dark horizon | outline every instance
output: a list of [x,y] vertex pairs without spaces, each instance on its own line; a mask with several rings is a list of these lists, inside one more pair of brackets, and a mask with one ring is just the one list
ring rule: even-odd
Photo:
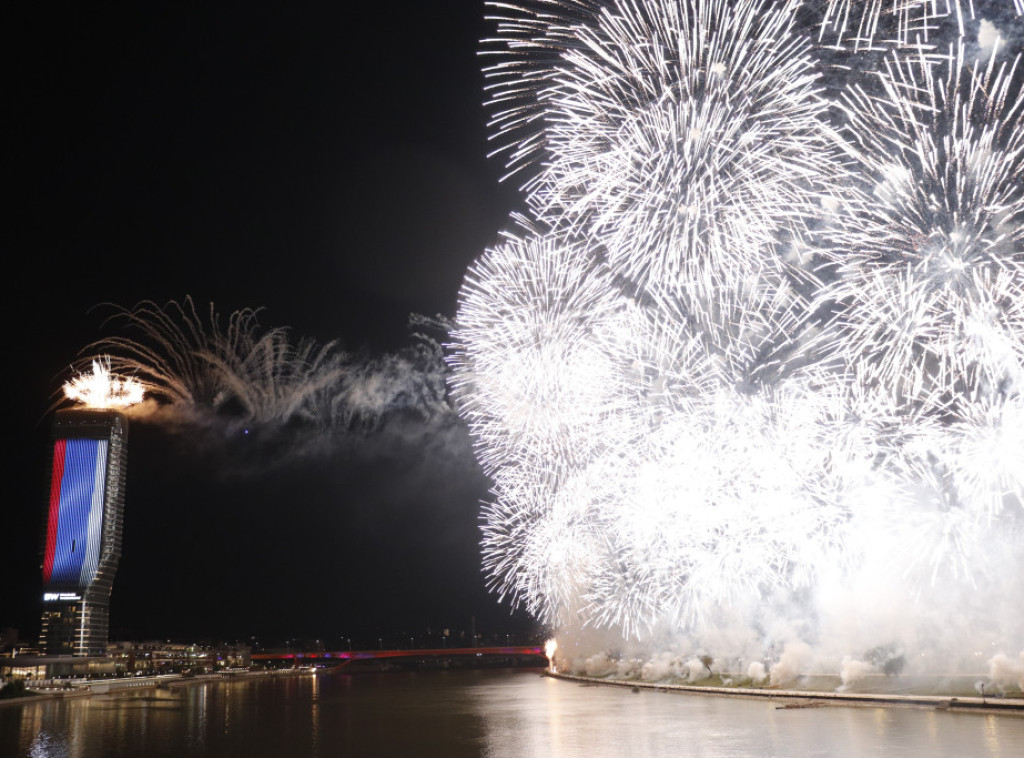
[[[38,633],[41,596],[39,548],[48,484],[51,411],[68,367],[90,343],[114,332],[101,305],[193,299],[201,312],[213,301],[224,318],[239,307],[263,308],[259,322],[373,357],[408,345],[410,313],[453,315],[465,267],[497,238],[519,200],[515,185],[499,183],[502,164],[489,158],[478,46],[487,29],[481,0],[454,0],[433,7],[411,2],[353,9],[256,6],[184,8],[164,3],[135,8],[29,8],[18,10],[13,120],[15,206],[9,247],[25,273],[11,277],[22,289],[6,299],[7,322],[15,326],[12,485],[0,558],[0,628],[18,628],[23,645]],[[192,437],[133,420],[131,424],[123,551],[111,602],[111,637],[116,638],[309,639],[466,628],[475,615],[478,631],[527,633],[535,624],[487,591],[480,561],[479,508],[489,489],[463,431],[449,429],[433,449],[396,437],[369,438],[257,474],[237,465],[253,440],[229,440],[212,451]]]

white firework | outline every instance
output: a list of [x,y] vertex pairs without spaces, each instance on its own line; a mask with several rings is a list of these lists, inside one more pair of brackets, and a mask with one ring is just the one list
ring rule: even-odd
[[131,376],[119,376],[111,372],[111,362],[109,356],[102,356],[91,360],[91,372],[80,371],[61,387],[66,398],[91,408],[127,408],[142,402],[144,393],[142,385]]
[[309,339],[292,344],[285,328],[260,329],[257,310],[247,308],[231,313],[224,327],[212,303],[206,320],[198,314],[190,297],[179,303],[171,300],[164,307],[147,300],[130,309],[118,308],[112,318],[124,321],[138,336],[107,336],[87,348],[109,354],[113,369],[136,376],[149,395],[172,407],[182,420],[211,424],[218,415],[234,425],[280,424],[303,412],[310,397],[323,387],[335,383],[340,375],[342,355],[335,350],[334,342],[319,346]]
[[927,60],[890,64],[880,78],[886,95],[873,98],[854,87],[844,106],[849,118],[848,131],[862,183],[862,197],[835,244],[831,255],[840,268],[840,283],[828,294],[850,304],[841,311],[849,353],[856,356],[860,382],[877,383],[912,401],[945,403],[980,392],[999,393],[1010,383],[1019,389],[1024,355],[1024,321],[1020,320],[1024,290],[1024,118],[1024,96],[1011,88],[1016,64],[996,66],[994,58],[984,70],[966,64],[962,54],[948,64],[941,79]]
[[1018,512],[1024,505],[1024,411],[1024,396],[1018,393],[1010,398],[986,399],[968,406],[951,430],[954,444],[950,467],[958,496],[964,507],[977,520],[989,523],[1006,509]]
[[[1007,31],[988,27],[1024,9],[1004,3],[758,0],[560,0],[523,7],[498,3],[500,62],[489,68],[498,140],[527,139],[510,147],[510,168],[539,167],[526,189],[538,232],[511,238],[486,253],[467,274],[450,352],[451,385],[495,487],[484,511],[484,563],[492,589],[557,628],[609,630],[623,639],[652,641],[667,630],[699,641],[743,616],[765,656],[786,635],[838,629],[837,606],[878,619],[864,589],[891,583],[899,603],[927,602],[947,613],[954,596],[980,609],[979,588],[999,587],[992,608],[1022,589],[1014,571],[1024,514],[1022,387],[1024,364],[1024,120],[1018,61]],[[875,644],[918,640],[932,620],[876,625]],[[1004,611],[989,637],[1010,645],[1024,643],[1013,611]]]
[[952,15],[959,21],[962,33],[963,13],[959,0],[937,0],[841,0],[828,0],[820,22],[819,40],[839,48],[850,46],[856,51],[886,49],[894,46],[927,45],[932,35],[936,33],[939,22]]
[[579,244],[565,243],[553,237],[512,238],[487,253],[469,272],[463,291],[455,340],[453,393],[482,449],[482,462],[489,473],[504,465],[525,465],[530,461],[569,460],[588,455],[593,426],[602,415],[611,415],[616,399],[611,391],[613,363],[599,343],[599,331],[613,330],[624,317],[625,301],[610,288],[605,274]]
[[697,299],[715,296],[707,290],[739,290],[753,277],[773,284],[782,276],[775,246],[789,243],[810,218],[820,213],[822,198],[834,195],[839,170],[833,159],[834,145],[823,117],[827,104],[817,96],[815,67],[809,44],[794,28],[799,2],[694,0],[687,3],[662,0],[644,3],[614,2],[591,24],[575,29],[577,44],[565,53],[543,96],[555,111],[546,127],[549,165],[533,188],[529,200],[538,217],[556,226],[569,226],[606,250],[611,268],[643,288],[683,287],[684,294],[697,287]]
[[849,48],[856,52],[911,47],[921,51],[941,51],[944,32],[948,26],[960,39],[979,32],[984,35],[985,24],[992,25],[985,15],[1001,16],[1004,9],[1013,11],[1018,15],[1024,15],[1024,0],[911,0],[828,0],[821,16],[818,38],[822,43],[840,49]]
[[[801,586],[810,577],[792,575],[792,567],[804,564],[800,554],[815,551],[821,523],[835,521],[828,502],[811,503],[802,485],[819,472],[821,452],[814,450],[816,413],[813,404],[773,391],[752,397],[723,388],[704,396],[702,404],[666,420],[651,438],[648,450],[629,455],[630,449],[619,451],[616,475],[608,478],[609,460],[597,461],[575,497],[601,498],[608,523],[605,538],[613,547],[588,595],[591,624],[623,628],[628,633],[649,633],[657,622],[684,629],[713,616],[720,605],[765,595],[778,585]],[[772,422],[779,411],[793,410],[781,425]]]
[[211,303],[207,316],[201,316],[190,297],[161,306],[147,300],[130,309],[117,307],[109,321],[122,322],[125,332],[105,337],[86,349],[107,354],[108,366],[136,377],[149,396],[139,415],[164,423],[211,429],[228,435],[259,430],[271,437],[288,434],[293,450],[303,449],[301,437],[317,448],[330,449],[332,436],[338,444],[357,435],[381,431],[387,422],[412,423],[432,432],[447,432],[456,418],[447,396],[446,371],[443,348],[428,332],[448,332],[448,321],[414,315],[409,322],[415,329],[412,344],[393,353],[372,357],[354,356],[339,349],[335,342],[320,343],[308,338],[292,339],[287,328],[262,328],[256,310],[247,307],[230,313],[225,322]]
[[544,160],[547,136],[543,128],[547,116],[555,111],[544,102],[544,93],[563,53],[575,44],[574,25],[591,20],[601,7],[601,0],[543,0],[533,3],[512,4],[493,0],[486,0],[488,19],[496,25],[496,36],[484,41],[483,53],[495,62],[484,67],[489,106],[493,113],[489,126],[500,145],[494,153],[504,153],[510,174],[522,172]]

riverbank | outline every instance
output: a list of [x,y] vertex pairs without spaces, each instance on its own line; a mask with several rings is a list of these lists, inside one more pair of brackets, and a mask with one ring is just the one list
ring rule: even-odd
[[644,755],[760,756],[766,758],[818,755],[840,758],[897,755],[901,758],[1005,758],[1019,754],[1024,740],[1024,719],[998,714],[972,715],[920,707],[891,708],[785,707],[784,700],[678,695],[559,681],[521,669],[465,669],[340,675],[277,676],[236,686],[212,685],[63,702],[28,703],[18,708],[0,710],[0,755],[12,758],[72,756],[79,758],[178,757],[314,758],[328,755],[480,758],[633,756]]
[[302,674],[310,674],[308,670],[290,668],[286,669],[259,671],[237,671],[196,675],[192,676],[168,675],[148,677],[68,681],[70,687],[56,686],[36,689],[29,686],[30,694],[25,696],[0,700],[0,708],[9,705],[18,705],[52,699],[69,699],[131,692],[149,689],[174,689],[200,683],[239,681],[245,679],[272,676],[290,676]]
[[631,688],[638,691],[642,689],[698,695],[752,699],[767,699],[777,701],[779,708],[800,708],[834,706],[888,707],[915,707],[941,710],[1001,713],[1024,717],[1024,698],[885,693],[849,692],[795,689],[738,687],[719,685],[707,686],[606,679],[545,671],[544,676],[594,686],[600,685]]

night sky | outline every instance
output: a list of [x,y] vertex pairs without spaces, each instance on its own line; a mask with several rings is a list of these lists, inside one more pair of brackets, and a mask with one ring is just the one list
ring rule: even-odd
[[[478,41],[488,33],[482,0],[403,1],[362,6],[150,3],[112,9],[100,4],[45,4],[9,17],[8,193],[6,325],[15,345],[7,352],[9,444],[0,546],[0,627],[15,627],[29,644],[37,636],[42,593],[38,550],[48,487],[50,409],[69,365],[87,344],[109,333],[100,304],[194,298],[202,310],[211,300],[224,315],[240,307],[263,307],[261,323],[376,356],[408,344],[410,313],[453,315],[465,267],[497,238],[520,199],[513,182],[500,185],[501,160],[489,159]],[[486,592],[479,555],[479,503],[489,488],[459,428],[425,444],[384,437],[263,469],[242,465],[252,440],[232,440],[214,453],[157,427],[135,422],[131,428],[123,553],[111,600],[112,637],[281,641],[288,638],[336,640],[467,629],[474,614],[480,632],[528,632],[533,624]]]

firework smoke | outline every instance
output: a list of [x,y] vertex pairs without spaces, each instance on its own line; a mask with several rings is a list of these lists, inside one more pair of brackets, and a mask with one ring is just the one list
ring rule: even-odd
[[206,314],[201,316],[190,297],[161,306],[147,300],[130,309],[117,307],[106,323],[121,329],[85,348],[88,356],[102,355],[105,368],[132,378],[133,386],[145,389],[147,400],[126,411],[139,419],[191,433],[202,432],[207,443],[245,436],[263,441],[272,454],[261,465],[280,462],[297,454],[323,452],[350,446],[358,439],[364,448],[369,435],[424,439],[432,435],[440,439],[458,422],[448,402],[442,347],[429,333],[445,333],[448,324],[441,318],[412,317],[413,344],[397,353],[373,357],[345,352],[334,342],[319,344],[309,339],[292,340],[286,328],[261,328],[256,310],[247,308],[232,312],[225,321],[211,303]]
[[802,2],[798,0],[569,0],[522,7],[494,3],[499,35],[486,44],[498,61],[487,68],[495,137],[506,142],[510,170],[531,173],[524,188],[532,215],[469,269],[449,355],[452,390],[494,487],[484,511],[484,562],[493,590],[552,625],[561,636],[560,665],[621,675],[695,677],[726,670],[778,684],[813,669],[831,671],[849,688],[872,672],[990,667],[1002,684],[1024,642],[1021,538],[1024,534],[1024,186],[1024,101],[1014,25],[1024,11],[1019,2]]

